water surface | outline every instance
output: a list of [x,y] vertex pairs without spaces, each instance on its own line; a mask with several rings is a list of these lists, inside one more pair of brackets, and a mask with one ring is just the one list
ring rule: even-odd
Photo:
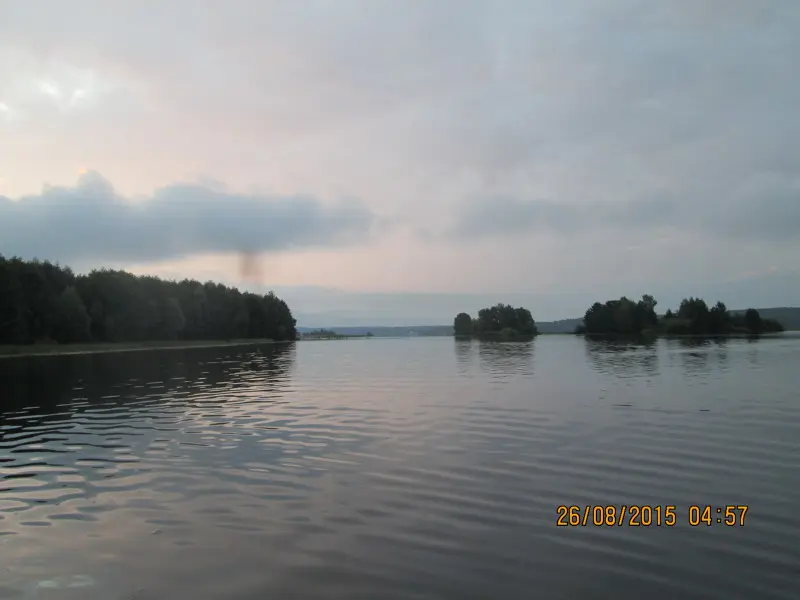
[[[650,345],[609,344],[568,336],[543,336],[530,343],[480,343],[441,338],[375,339],[236,348],[220,348],[0,360],[0,598],[329,598],[548,598],[725,598],[797,598],[800,582],[800,339],[789,336],[762,340],[660,341]],[[676,505],[675,527],[556,527],[557,505]],[[745,526],[689,526],[688,505],[748,505]],[[91,587],[67,588],[78,580]]]

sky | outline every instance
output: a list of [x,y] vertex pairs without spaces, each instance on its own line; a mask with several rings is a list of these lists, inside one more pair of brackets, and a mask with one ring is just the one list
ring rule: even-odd
[[800,77],[800,4],[795,0],[567,0],[279,0],[0,0],[0,254],[53,260],[82,272],[104,266],[173,278],[212,279],[256,292],[271,289],[286,299],[302,326],[450,323],[455,314],[503,301],[528,307],[538,321],[580,316],[593,301],[652,293],[663,310],[690,295],[725,301],[730,308],[800,305]]

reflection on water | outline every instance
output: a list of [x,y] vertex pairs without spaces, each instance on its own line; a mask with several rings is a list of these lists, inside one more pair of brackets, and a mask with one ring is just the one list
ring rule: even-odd
[[529,376],[533,374],[534,341],[516,342],[481,341],[477,342],[479,361],[481,366],[486,374],[496,380],[506,380],[517,375]]
[[522,342],[505,342],[490,340],[481,340],[466,338],[455,338],[454,342],[455,354],[459,372],[463,375],[470,375],[476,360],[483,373],[496,381],[505,381],[518,375],[533,376],[533,367],[534,341],[530,340]]
[[714,345],[713,349],[713,353],[716,359],[719,368],[724,372],[728,366],[728,340],[725,338],[717,338],[713,340]]
[[221,387],[227,390],[245,390],[254,379],[265,382],[267,389],[280,386],[292,364],[295,351],[294,345],[277,345],[256,347],[242,347],[222,356],[219,348],[210,348],[54,356],[44,356],[0,359],[0,381],[4,381],[1,420],[16,408],[23,409],[28,413],[47,413],[54,407],[64,402],[77,407],[75,392],[92,399],[92,406],[107,404],[127,405],[124,400],[132,397],[141,400],[144,390],[151,391],[143,397],[159,398],[174,394],[182,395],[190,402],[193,394],[187,393],[198,386],[208,391]]
[[669,347],[669,359],[675,366],[679,363],[686,377],[705,379],[714,375],[717,371],[724,372],[729,368],[729,353],[731,348],[744,348],[754,340],[746,338],[734,339],[720,337],[716,338],[695,338],[687,337],[671,339],[667,343]]
[[478,342],[470,338],[454,338],[455,350],[458,367],[461,374],[468,374],[472,365],[476,356]]
[[679,355],[683,363],[683,367],[687,376],[702,376],[707,372],[711,350],[713,350],[712,341],[703,339],[693,340],[689,338],[679,339],[678,343],[681,348]]
[[[116,599],[399,598],[565,598],[666,599],[795,598],[800,585],[800,488],[800,397],[800,338],[712,341],[662,340],[649,344],[602,343],[571,336],[542,336],[532,343],[499,343],[430,338],[338,341],[272,346],[0,360],[0,598]],[[556,527],[556,506],[564,504],[674,504],[679,509],[676,527]],[[745,527],[687,526],[687,508],[690,503],[751,506]]]
[[644,375],[652,377],[659,374],[659,361],[655,341],[643,342],[638,342],[618,340],[585,339],[586,352],[593,367],[601,373],[608,373],[618,377],[637,377]]
[[[181,545],[180,530],[191,530],[191,519],[173,509],[169,502],[190,502],[215,494],[222,498],[255,449],[251,431],[270,429],[269,420],[260,415],[254,404],[265,406],[276,402],[287,384],[295,353],[293,345],[271,345],[262,347],[220,348],[0,359],[0,394],[3,409],[0,416],[0,540],[4,567],[28,582],[15,589],[33,589],[38,597],[86,597],[86,590],[74,585],[59,586],[58,581],[89,577],[68,572],[103,571],[114,566],[119,577],[123,566],[108,555],[87,565],[76,555],[69,555],[69,548],[81,549],[80,538],[113,538],[130,532],[130,521],[119,522],[122,514],[139,515],[139,522],[150,530],[169,525],[176,536],[173,543]],[[60,526],[64,534],[46,536],[47,545],[41,550],[40,530],[49,530]],[[272,461],[279,461],[283,445],[272,445],[269,452]],[[33,578],[50,585],[31,588]],[[207,477],[192,479],[191,472],[207,473]],[[244,516],[236,520],[244,527]]]

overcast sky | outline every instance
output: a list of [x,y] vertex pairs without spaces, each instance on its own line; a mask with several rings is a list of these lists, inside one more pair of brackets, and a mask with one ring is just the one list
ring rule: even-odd
[[[494,301],[524,302],[539,321],[580,315],[592,301],[652,292],[664,308],[691,294],[725,300],[729,307],[799,305],[800,295],[800,3],[795,0],[564,0],[278,0],[0,0],[0,254],[53,259],[81,270],[104,265],[173,277],[211,278],[251,289],[272,288],[286,297],[303,324],[328,319],[369,324],[449,322],[458,310],[472,311]],[[258,254],[258,276],[242,279],[239,252]]]

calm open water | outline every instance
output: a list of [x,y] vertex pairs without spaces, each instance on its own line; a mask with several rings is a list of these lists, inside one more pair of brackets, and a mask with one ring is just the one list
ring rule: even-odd
[[[528,344],[461,342],[446,337],[297,343],[292,345],[0,360],[0,598],[194,599],[335,598],[548,599],[798,598],[800,591],[800,337],[714,342],[661,341],[649,346],[600,343],[569,336],[544,336]],[[556,527],[557,505],[676,505],[675,527]],[[688,505],[748,505],[744,526],[689,526]]]

